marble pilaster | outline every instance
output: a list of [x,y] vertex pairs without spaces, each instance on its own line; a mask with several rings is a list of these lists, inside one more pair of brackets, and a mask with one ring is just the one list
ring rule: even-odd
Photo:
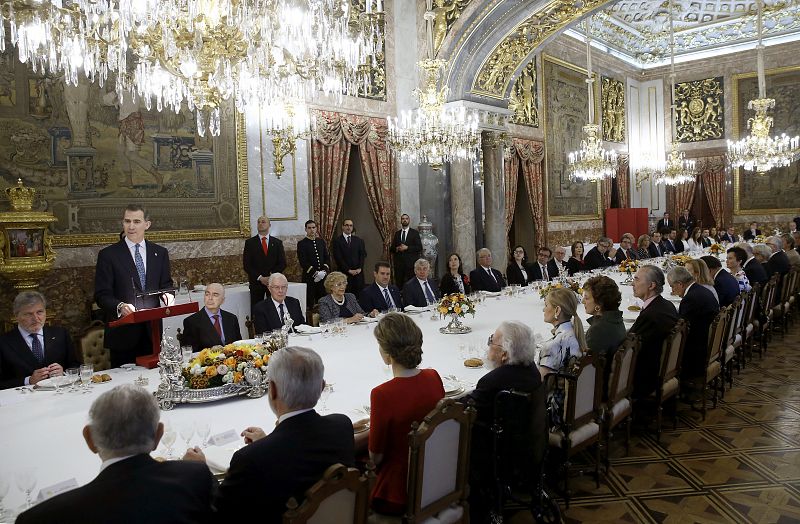
[[496,133],[484,131],[481,138],[483,155],[484,183],[484,218],[485,247],[491,250],[493,257],[493,266],[501,272],[505,270],[507,257],[507,240],[505,224],[505,188],[503,176],[503,146]]
[[464,272],[467,273],[476,267],[475,253],[476,249],[475,240],[475,214],[473,174],[471,161],[460,160],[450,164],[450,180],[452,227],[452,241],[453,251],[459,254],[462,259]]

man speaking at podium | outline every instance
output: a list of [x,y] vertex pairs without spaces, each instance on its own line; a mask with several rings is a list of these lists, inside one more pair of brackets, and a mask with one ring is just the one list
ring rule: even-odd
[[[151,225],[147,211],[141,205],[130,204],[125,209],[122,222],[124,238],[100,251],[96,263],[94,300],[103,311],[107,323],[130,314],[137,310],[159,307],[166,304],[160,303],[161,295],[157,294],[141,297],[142,293],[157,291],[174,287],[171,278],[169,256],[165,248],[144,239],[144,235]],[[104,344],[110,351],[111,368],[135,361],[136,355],[146,355],[152,352],[151,337],[149,323],[139,323],[110,328],[106,327]]]

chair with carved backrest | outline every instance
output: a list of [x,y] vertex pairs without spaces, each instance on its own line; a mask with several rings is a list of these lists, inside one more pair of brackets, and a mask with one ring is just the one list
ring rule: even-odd
[[777,291],[779,274],[774,274],[762,289],[759,306],[759,326],[757,334],[759,342],[758,351],[762,356],[766,353],[767,347],[771,339],[773,323],[773,306],[775,302]]
[[745,312],[742,324],[742,340],[740,348],[742,368],[744,368],[748,360],[752,360],[752,354],[755,337],[754,336],[757,324],[756,315],[757,311],[758,299],[760,291],[760,284],[756,283],[745,295],[747,304],[745,308]]
[[324,473],[321,479],[305,492],[305,498],[299,506],[293,497],[287,503],[288,510],[283,514],[283,524],[366,524],[369,510],[370,475],[374,476],[370,470],[363,477],[359,470],[354,468],[348,468],[341,464],[336,464],[329,467]]
[[96,320],[90,323],[84,331],[80,338],[79,347],[81,353],[80,358],[82,363],[88,364],[92,364],[95,371],[106,370],[110,368],[110,353],[109,349],[104,347],[104,339],[105,325],[102,321]]
[[781,282],[776,293],[776,299],[772,308],[776,326],[782,335],[785,335],[788,326],[790,306],[792,305],[791,300],[796,282],[798,270],[793,268],[789,273],[782,277]]
[[255,331],[254,322],[255,321],[251,320],[250,316],[246,316],[245,319],[245,324],[248,334],[248,338],[253,340],[256,336]]
[[733,365],[736,364],[738,372],[741,369],[736,350],[740,346],[742,338],[741,333],[743,319],[746,305],[744,294],[739,294],[730,305],[730,316],[720,357],[720,361],[722,368],[722,378],[720,382],[720,398],[724,398],[725,386],[725,381],[727,378],[730,388],[732,388],[733,382]]
[[706,405],[710,384],[713,391],[713,408],[717,407],[717,395],[719,387],[718,381],[722,378],[722,371],[721,356],[725,348],[728,323],[731,318],[733,309],[730,305],[721,308],[709,327],[708,339],[706,349],[705,368],[703,374],[698,377],[691,377],[686,380],[687,387],[700,393],[702,420],[706,417]]
[[661,441],[663,406],[668,400],[673,399],[672,405],[673,429],[677,427],[677,401],[680,390],[680,376],[682,356],[686,341],[688,330],[688,325],[685,319],[679,319],[672,329],[662,345],[660,370],[657,389],[649,396],[655,400],[656,408],[656,429],[657,441]]
[[549,381],[564,379],[564,397],[563,414],[560,424],[549,431],[549,447],[556,451],[552,454],[559,462],[559,468],[562,475],[565,504],[568,510],[571,493],[569,489],[569,470],[572,456],[595,444],[595,474],[597,487],[599,487],[600,471],[600,446],[601,434],[599,420],[599,414],[602,397],[603,376],[602,365],[597,363],[593,355],[587,354],[580,359],[571,372],[552,373],[547,377]]
[[407,506],[403,522],[411,524],[420,523],[429,519],[433,522],[461,523],[469,521],[468,493],[469,459],[472,428],[476,415],[475,408],[445,398],[419,423],[414,423],[409,434],[409,463],[407,490]]
[[634,375],[636,363],[636,358],[641,347],[641,338],[634,333],[629,333],[623,342],[614,354],[609,365],[611,366],[608,383],[608,399],[605,406],[603,421],[603,437],[605,444],[605,461],[606,473],[609,468],[609,450],[612,431],[616,426],[624,422],[626,426],[626,454],[630,453],[630,434],[631,416],[633,412],[633,407],[631,396],[634,386]]

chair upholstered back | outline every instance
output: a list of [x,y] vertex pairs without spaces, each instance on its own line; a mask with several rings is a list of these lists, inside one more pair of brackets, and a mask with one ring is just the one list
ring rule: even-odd
[[565,416],[564,420],[567,425],[574,428],[594,420],[602,398],[602,371],[595,363],[593,355],[588,354],[583,356],[577,365],[576,381],[567,380],[565,384],[566,393],[565,398]]
[[728,324],[730,320],[732,312],[732,306],[730,305],[721,308],[710,326],[706,361],[708,365],[718,360],[723,349],[723,345],[726,341],[726,336]]
[[732,345],[736,336],[740,332],[741,326],[741,322],[743,318],[745,305],[744,296],[741,294],[735,298],[734,302],[730,304],[731,312],[731,318],[728,324],[726,340],[726,345]]
[[685,346],[688,327],[686,320],[681,318],[675,325],[664,342],[662,347],[661,382],[662,385],[679,375],[683,350]]
[[758,293],[760,288],[759,284],[755,284],[751,290],[745,293],[745,302],[746,300],[745,312],[742,324],[743,330],[746,334],[746,328],[752,324],[756,309]]
[[347,467],[341,464],[335,464],[328,468],[321,479],[306,491],[303,503],[299,507],[293,497],[287,504],[288,509],[283,518],[283,524],[362,524],[367,521],[370,485],[369,476],[362,476],[358,469]]
[[635,368],[636,357],[641,345],[641,340],[639,336],[634,333],[629,333],[623,342],[615,353],[611,362],[611,368],[609,378],[609,387],[608,391],[609,403],[612,406],[621,400],[630,396],[633,389],[633,380]]
[[103,322],[95,320],[89,325],[80,339],[81,362],[88,364],[92,364],[95,371],[105,370],[110,368],[110,351],[104,347],[104,326]]

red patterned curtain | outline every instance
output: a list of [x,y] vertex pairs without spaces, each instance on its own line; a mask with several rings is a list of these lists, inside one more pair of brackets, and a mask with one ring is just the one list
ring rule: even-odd
[[517,190],[519,171],[519,165],[520,161],[515,149],[512,155],[505,155],[504,162],[505,198],[505,222],[506,236],[508,239],[516,207]]
[[388,247],[391,241],[391,235],[397,225],[397,178],[386,141],[387,125],[386,119],[324,111],[319,111],[315,114],[317,125],[312,143],[312,173],[314,218],[318,223],[321,237],[329,242],[335,234],[335,227],[342,207],[351,145],[358,145],[362,175],[370,208],[384,243],[384,257],[388,257]]
[[697,171],[703,178],[703,185],[704,191],[710,206],[710,210],[714,218],[715,225],[719,227],[724,223],[725,203],[725,176],[724,172],[726,165],[724,156],[711,156],[697,159]]
[[691,209],[694,198],[696,181],[693,181],[675,186],[669,186],[666,191],[667,198],[670,203],[669,208],[672,216],[680,216],[681,210],[687,209]]
[[544,144],[536,141],[518,138],[513,138],[514,149],[521,162],[522,172],[528,194],[530,208],[535,228],[534,241],[537,247],[546,245],[546,227],[544,211],[544,187],[543,172]]
[[605,210],[609,209],[611,206],[612,188],[613,182],[613,178],[603,178],[598,184],[598,190],[601,191],[601,199],[602,209]]
[[624,209],[629,207],[630,204],[629,199],[630,177],[629,162],[629,155],[624,154],[619,156],[619,161],[617,173],[617,181],[619,201],[619,207]]

